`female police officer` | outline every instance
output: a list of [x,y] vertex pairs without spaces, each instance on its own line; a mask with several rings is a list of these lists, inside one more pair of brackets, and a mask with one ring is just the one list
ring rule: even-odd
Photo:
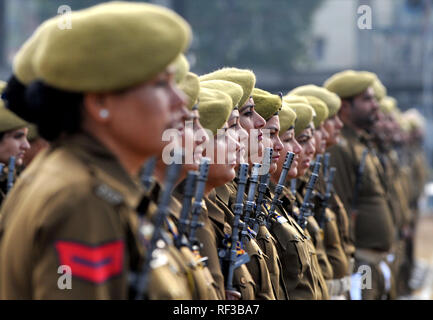
[[[189,24],[173,12],[153,5],[118,2],[103,4],[71,14],[72,29],[59,29],[55,23],[45,30],[38,41],[31,63],[37,79],[27,87],[27,104],[18,106],[11,101],[9,107],[28,120],[37,124],[41,136],[52,142],[52,146],[35,159],[20,178],[2,209],[0,228],[0,297],[7,299],[23,298],[28,299],[128,299],[128,276],[131,271],[139,271],[143,260],[143,247],[139,242],[137,216],[135,210],[141,198],[141,191],[133,178],[146,159],[161,152],[164,146],[161,137],[163,131],[175,123],[185,104],[184,97],[174,85],[172,62],[188,45],[190,38]],[[152,276],[146,293],[149,298],[190,298],[186,282],[170,255],[161,247],[157,258],[152,265]],[[146,230],[152,231],[152,224],[148,223]]]

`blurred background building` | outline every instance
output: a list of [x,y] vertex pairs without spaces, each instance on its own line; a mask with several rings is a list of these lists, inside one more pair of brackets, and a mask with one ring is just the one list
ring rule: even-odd
[[[346,69],[366,70],[375,72],[386,86],[389,94],[397,99],[402,110],[415,107],[427,118],[427,131],[425,145],[429,162],[433,162],[433,0],[199,0],[155,0],[149,1],[173,8],[190,22],[194,31],[194,40],[188,56],[193,71],[200,75],[224,66],[233,66],[252,69],[256,73],[259,87],[275,92],[280,91],[284,93],[297,86],[308,83],[321,84],[333,73]],[[57,14],[60,5],[69,5],[74,11],[104,1],[76,0],[0,0],[0,79],[6,79],[10,73],[12,61],[15,53],[42,20]],[[357,24],[361,16],[357,9],[364,4],[371,8],[372,29],[360,29]]]

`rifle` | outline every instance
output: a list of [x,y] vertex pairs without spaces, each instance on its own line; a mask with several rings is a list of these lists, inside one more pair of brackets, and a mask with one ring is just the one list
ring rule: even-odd
[[357,208],[358,202],[358,195],[361,184],[362,178],[364,173],[366,161],[367,156],[370,150],[366,147],[363,151],[359,167],[358,167],[355,184],[353,193],[352,204],[352,209],[354,212]]
[[186,178],[184,188],[184,195],[182,208],[178,225],[178,235],[175,239],[175,244],[177,248],[184,246],[189,246],[189,242],[186,237],[187,228],[190,223],[189,217],[191,206],[191,202],[195,192],[195,186],[198,175],[198,171],[189,171]]
[[[266,215],[263,211],[262,204],[263,206],[266,202],[265,196],[268,184],[269,184],[269,170],[267,172],[260,176],[260,182],[257,187],[258,191],[258,197],[257,195],[255,214],[254,224],[251,226],[255,234],[258,234],[259,226],[264,224],[266,219]],[[272,158],[273,148],[266,148],[263,160],[263,165],[269,168]]]
[[292,179],[291,178],[290,185],[290,190],[293,196],[296,196],[296,192],[297,180],[296,178]]
[[13,156],[12,155],[9,159],[8,173],[7,182],[7,192],[9,192],[12,188],[14,183],[14,179],[15,161],[15,157]]
[[210,158],[203,157],[200,164],[199,169],[199,174],[197,178],[197,183],[194,197],[194,201],[192,205],[192,214],[190,226],[189,241],[191,250],[194,251],[198,250],[202,246],[196,236],[196,231],[198,227],[202,227],[203,223],[198,220],[202,210],[202,201],[204,194],[205,187],[209,170]]
[[[269,211],[269,213],[267,219],[267,224],[269,225],[272,219],[274,218],[278,215],[275,213],[277,205],[281,204],[281,200],[279,200],[280,197],[283,191],[283,190],[287,176],[293,162],[293,161],[295,154],[291,152],[286,153],[286,158],[283,164],[283,168],[280,175],[279,180],[275,188],[274,194]],[[286,218],[280,217],[284,219]]]
[[161,194],[157,211],[155,215],[154,230],[150,241],[149,246],[143,266],[138,278],[136,286],[136,290],[135,300],[142,300],[145,296],[149,282],[149,276],[154,253],[157,248],[157,243],[163,236],[162,231],[163,225],[167,217],[169,210],[169,205],[171,197],[171,193],[180,174],[181,164],[174,162],[167,168],[164,186],[164,190]]
[[251,175],[249,181],[249,186],[247,198],[244,211],[245,211],[243,228],[241,233],[242,237],[242,243],[245,244],[249,241],[252,236],[256,237],[258,235],[253,230],[249,230],[249,226],[254,224],[254,220],[251,216],[253,212],[255,204],[254,200],[255,198],[256,189],[258,182],[259,170],[262,165],[258,163],[254,163],[251,171]]
[[323,177],[325,182],[327,182],[329,172],[330,154],[329,152],[328,152],[324,154],[323,163]]
[[318,155],[316,159],[312,174],[311,174],[310,178],[306,187],[307,190],[305,195],[304,200],[299,210],[300,210],[298,219],[298,223],[302,229],[305,229],[307,222],[306,218],[312,215],[310,210],[315,206],[311,202],[310,204],[310,199],[313,193],[315,184],[316,184],[320,170],[321,164],[321,160],[322,156]]
[[321,205],[322,206],[321,211],[319,226],[323,229],[325,223],[326,211],[327,206],[328,208],[330,198],[331,198],[333,191],[333,182],[336,171],[336,167],[331,167],[329,171],[329,175],[327,180],[326,183],[326,190]]
[[151,157],[145,164],[143,168],[142,173],[140,176],[140,179],[146,191],[148,191],[150,188],[153,182],[153,174],[156,164],[157,160],[156,157]]
[[234,214],[234,218],[230,240],[230,245],[224,249],[220,250],[219,255],[222,260],[223,269],[226,269],[226,290],[230,290],[234,291],[233,282],[234,270],[243,264],[248,263],[250,259],[248,254],[244,252],[238,256],[238,251],[238,247],[240,219],[243,211],[243,201],[246,185],[248,173],[248,164],[241,164],[239,168],[238,181],[238,189],[236,198],[236,202],[233,207]]
[[5,165],[6,164],[0,163],[0,179],[2,179],[4,174],[3,170]]

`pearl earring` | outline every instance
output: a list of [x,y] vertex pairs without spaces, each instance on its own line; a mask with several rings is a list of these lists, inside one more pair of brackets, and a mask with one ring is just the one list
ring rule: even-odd
[[106,109],[101,109],[99,113],[100,117],[104,119],[108,118],[109,114],[109,111]]

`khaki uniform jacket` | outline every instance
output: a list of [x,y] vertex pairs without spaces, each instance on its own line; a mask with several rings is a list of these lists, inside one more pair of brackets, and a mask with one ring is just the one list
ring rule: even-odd
[[[203,257],[200,252],[193,252],[188,246],[182,246],[179,250],[182,255],[190,273],[194,283],[194,293],[193,300],[213,300],[224,299],[224,295],[221,295],[221,289],[217,284],[213,278],[210,270],[206,264],[202,260]],[[173,192],[173,194],[170,205],[170,220],[168,220],[169,228],[171,235],[175,238],[179,236],[177,228],[177,224],[180,218],[180,214],[182,209],[182,205],[180,201],[182,197],[178,192]],[[209,225],[210,223],[207,217],[205,205],[204,207],[203,205],[200,217],[200,221]],[[210,260],[210,263],[215,263],[214,260]],[[211,268],[216,268],[213,264]],[[203,228],[199,227],[197,231]]]
[[[277,299],[276,293],[272,284],[272,277],[268,268],[266,261],[269,257],[265,253],[258,244],[255,239],[252,239],[247,242],[243,249],[248,253],[250,260],[246,265],[256,285],[255,296],[257,300],[273,300]],[[215,203],[219,208],[224,213],[229,224],[232,225],[234,219],[234,215],[232,209],[232,205],[236,195],[237,194],[230,182],[226,185],[216,188],[214,194]]]
[[[210,194],[205,199],[209,217],[214,229],[215,240],[214,242],[219,250],[225,250],[224,240],[233,233],[231,226],[233,222],[233,218],[220,208],[215,190],[212,190]],[[237,291],[241,292],[241,300],[247,300],[264,299],[260,296],[255,295],[258,293],[257,286],[246,264],[244,264],[234,270],[233,285]]]
[[[308,222],[306,228],[311,236],[314,246],[316,250],[317,257],[323,276],[325,280],[329,280],[333,279],[333,271],[332,266],[328,259],[325,246],[324,239],[324,230],[321,229],[317,220],[316,219],[317,215],[307,217]],[[302,204],[303,198],[305,195],[307,182],[307,175],[297,180],[298,184],[297,189],[299,193],[299,203]],[[313,210],[317,209],[316,205]],[[311,173],[307,173],[308,177]],[[315,191],[317,191],[317,183],[316,187]]]
[[335,191],[330,199],[329,206],[330,210],[335,213],[338,229],[344,252],[345,252],[348,261],[354,257],[355,249],[355,235],[353,225],[349,221],[349,216],[344,206],[337,193]]
[[[2,207],[0,223],[0,299],[130,299],[128,277],[134,272],[140,272],[143,263],[144,249],[137,235],[139,223],[136,208],[142,201],[146,215],[156,207],[149,199],[144,198],[138,185],[126,172],[111,152],[90,136],[81,134],[67,139],[38,155],[17,181],[12,191]],[[148,298],[153,299],[190,299],[191,295],[186,276],[176,257],[176,250],[168,244],[162,245],[155,253],[148,289]],[[63,266],[69,267],[72,273],[70,289],[63,289],[69,282],[61,280]],[[152,224],[143,216],[143,225],[147,231],[144,235],[144,242],[152,235]]]
[[[288,293],[284,283],[281,272],[282,268],[281,262],[277,251],[275,238],[271,234],[265,225],[260,225],[256,237],[251,242],[258,246],[254,254],[258,253],[262,256],[263,255],[267,268],[267,273],[269,273],[273,295],[279,300],[288,300]],[[218,197],[221,201],[221,206],[225,208],[232,208],[232,207],[236,200],[237,189],[237,185],[236,181],[229,182],[223,187],[217,189],[218,193]],[[244,200],[245,202],[247,197],[247,192],[249,185],[247,184]],[[265,276],[260,277],[265,279]]]
[[[318,277],[321,272],[318,264],[315,250],[308,232],[300,227],[290,214],[291,209],[288,205],[288,201],[284,202],[285,196],[287,189],[284,189],[280,199],[283,203],[277,206],[276,210],[279,215],[278,219],[273,219],[269,227],[271,233],[277,241],[277,247],[279,256],[283,267],[282,272],[287,290],[289,295],[289,299],[298,300],[319,300],[324,298],[319,284]],[[269,205],[274,196],[268,188],[266,196]],[[324,288],[326,291],[326,284],[324,283]]]
[[[328,207],[325,211],[325,215],[323,218],[322,216],[323,207],[319,197],[315,197],[313,201],[315,205],[313,210],[315,219],[310,225],[309,231],[312,236],[317,239],[315,243],[318,252],[319,262],[321,266],[325,280],[336,279],[342,278],[349,274],[349,262],[344,250],[339,231],[339,226],[348,228],[348,225],[343,223],[346,221],[347,217],[341,217],[344,222],[339,225],[337,222],[336,214]],[[324,196],[326,192],[326,185],[322,175],[319,176],[315,189],[318,193]],[[327,258],[326,260],[320,258],[321,244],[322,241]],[[326,270],[327,266],[326,261],[327,260],[331,266],[332,273],[332,277],[329,277],[329,273]],[[305,190],[306,182],[305,178],[301,183],[303,189]],[[320,228],[320,222],[323,219],[323,229]],[[319,231],[315,225],[318,224]],[[344,232],[348,233],[348,229]],[[321,239],[323,236],[323,242]]]
[[[342,138],[340,143],[329,148],[331,156],[330,165],[337,168],[334,185],[336,193],[338,194],[346,209],[351,214],[351,223],[354,224],[356,247],[366,249],[372,249],[377,251],[386,252],[390,250],[394,237],[395,232],[391,213],[386,199],[386,195],[380,180],[372,155],[369,151],[366,157],[364,172],[359,180],[359,186],[356,203],[354,203],[354,192],[362,156],[367,147],[364,137],[360,134],[356,133],[352,128],[345,126],[342,131]],[[356,211],[352,210],[354,205],[356,206]]]

